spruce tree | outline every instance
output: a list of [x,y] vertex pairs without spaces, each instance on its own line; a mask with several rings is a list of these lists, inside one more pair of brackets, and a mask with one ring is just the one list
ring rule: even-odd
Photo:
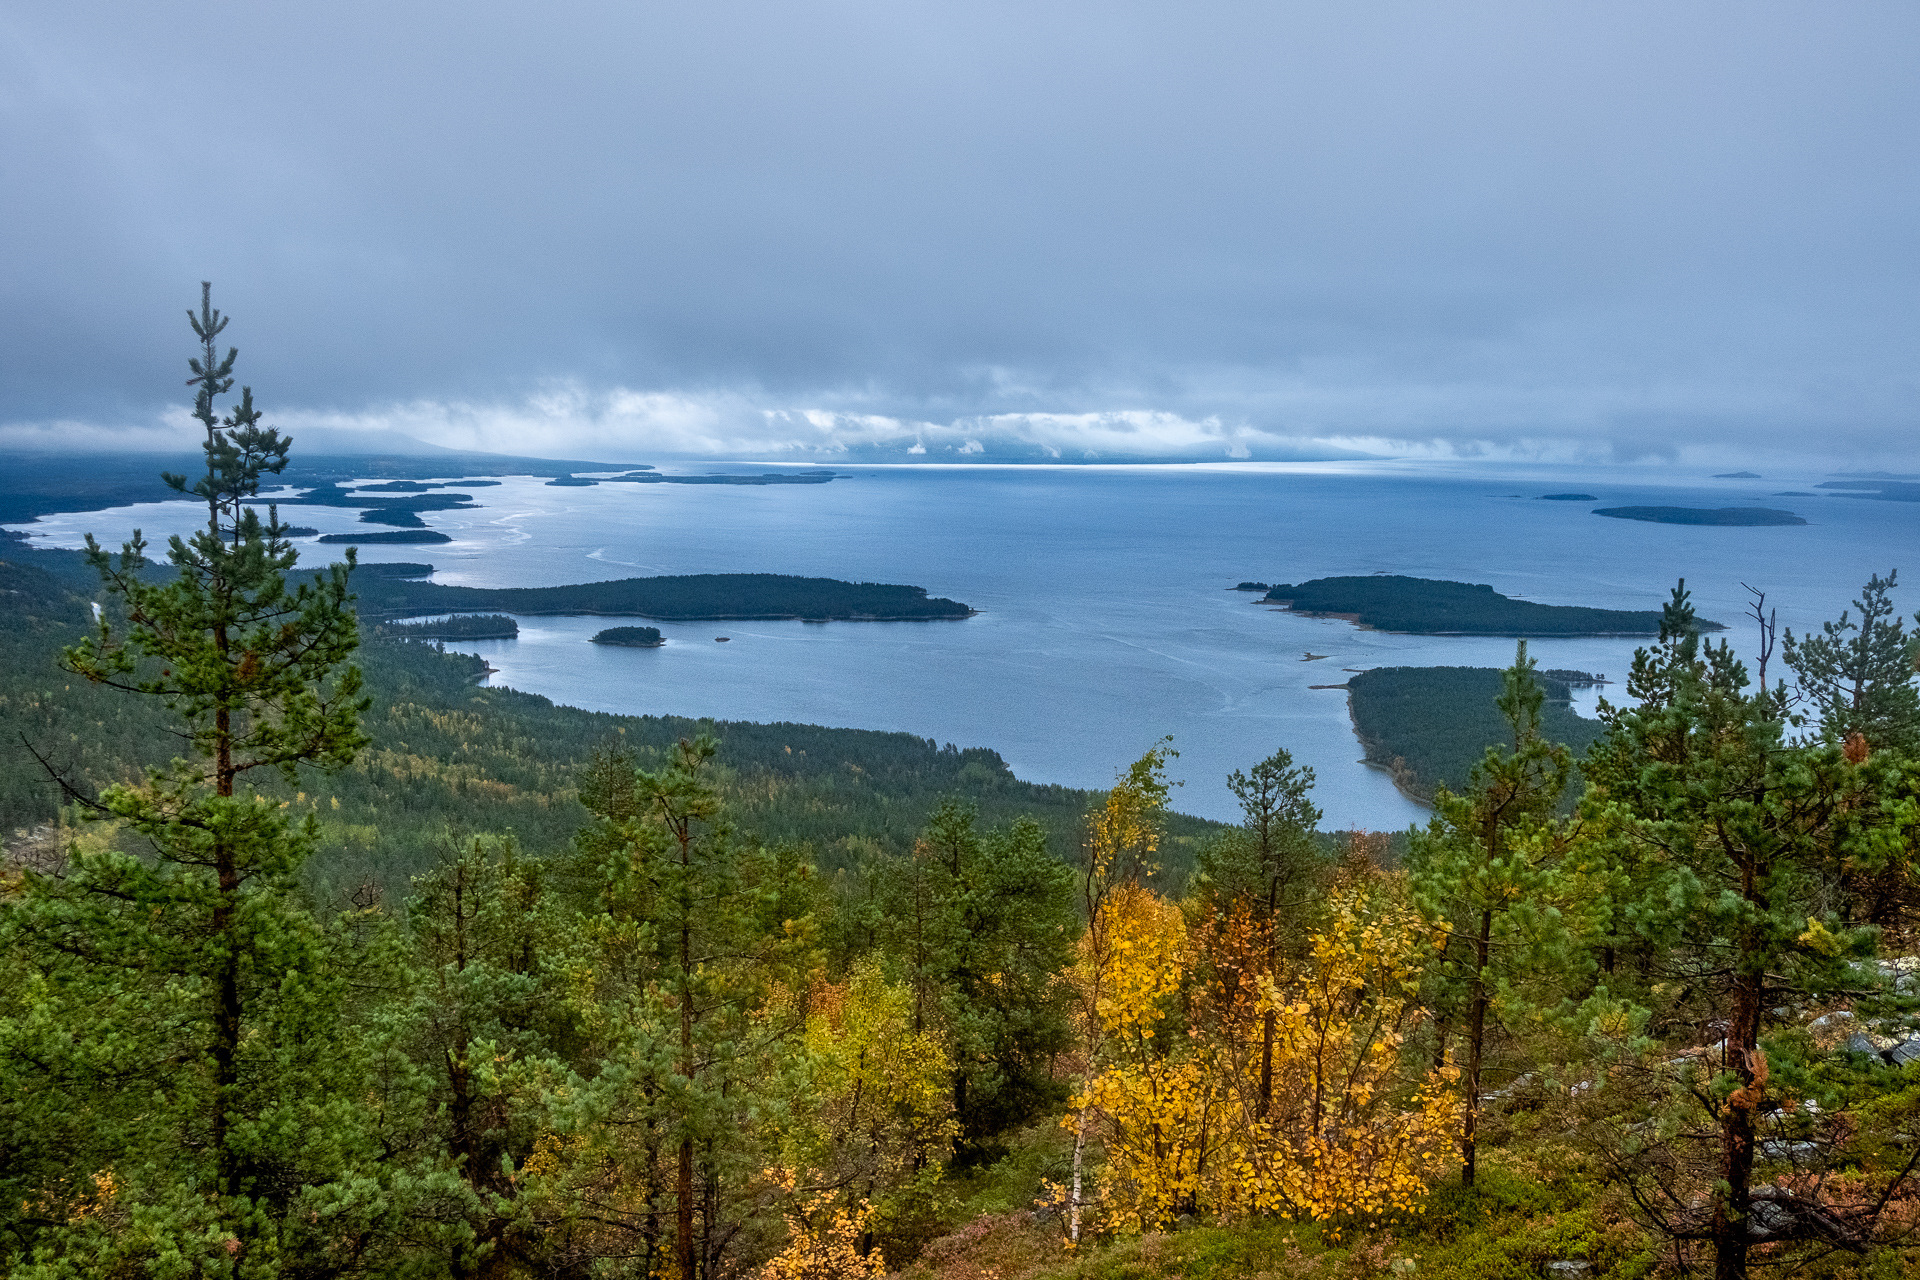
[[87,681],[165,706],[186,753],[165,767],[79,800],[87,816],[141,841],[135,854],[102,840],[78,841],[62,873],[28,876],[4,923],[44,999],[36,1014],[57,1019],[66,1035],[7,1045],[15,1059],[47,1052],[21,1080],[40,1080],[50,1106],[74,1106],[91,1119],[64,1183],[41,1189],[48,1208],[32,1246],[52,1274],[165,1271],[226,1276],[328,1275],[364,1264],[394,1206],[382,1176],[361,1165],[341,1032],[345,977],[333,940],[304,903],[298,875],[319,839],[313,816],[295,817],[271,789],[310,768],[339,769],[364,746],[348,563],[290,587],[296,556],[273,507],[264,521],[249,500],[286,465],[290,440],[261,423],[249,387],[224,417],[217,402],[232,389],[236,351],[216,345],[226,325],[204,284],[199,314],[188,313],[202,350],[191,362],[195,417],[204,427],[205,473],[166,482],[206,504],[206,528],[168,541],[169,575],[152,572],[138,531],[115,558],[86,539],[107,596],[96,633],[63,653],[62,666]]

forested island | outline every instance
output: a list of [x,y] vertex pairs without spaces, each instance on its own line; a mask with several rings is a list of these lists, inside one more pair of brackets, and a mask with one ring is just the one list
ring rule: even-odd
[[442,532],[430,529],[395,529],[381,532],[322,535],[318,540],[321,544],[336,545],[406,545],[413,544],[426,545],[450,543],[453,538]]
[[1831,496],[1837,496],[1905,502],[1920,502],[1920,483],[1910,478],[1872,476],[1823,482],[1816,487],[1824,490],[1839,491]]
[[388,617],[457,611],[496,612],[525,616],[543,615],[628,616],[672,621],[723,620],[944,620],[970,618],[973,609],[946,598],[929,598],[924,587],[769,574],[709,574],[651,577],[537,588],[475,588],[384,578],[355,584],[363,617]]
[[591,637],[591,643],[624,647],[652,648],[664,646],[665,640],[658,628],[651,627],[615,627],[601,630]]
[[[1294,585],[1273,585],[1264,599],[1289,611],[1315,617],[1340,617],[1368,629],[1423,635],[1548,636],[1657,636],[1661,617],[1659,611],[1626,611],[1544,604],[1506,597],[1485,584],[1472,584],[1390,575],[1328,577]],[[1722,623],[1699,620],[1701,630],[1724,630]]]
[[1808,521],[1794,513],[1776,509],[1745,507],[1711,509],[1664,506],[1628,506],[1593,510],[1593,514],[1614,518],[1669,524],[1737,527],[1806,525]]
[[426,640],[464,640],[518,638],[518,625],[514,618],[497,614],[481,615],[453,615],[445,618],[415,622],[389,622],[380,627],[380,634],[388,638]]
[[[1503,686],[1501,670],[1466,667],[1382,667],[1357,674],[1348,682],[1350,715],[1367,762],[1390,771],[1402,793],[1429,805],[1441,785],[1462,792],[1488,746],[1511,746],[1511,730],[1494,703]],[[1540,730],[1549,740],[1565,744],[1577,757],[1602,735],[1602,723],[1577,716],[1571,709],[1570,683],[1549,672],[1537,672],[1534,677],[1544,693]]]
[[435,566],[427,563],[398,561],[384,562],[360,562],[355,570],[356,582],[364,584],[367,580],[377,578],[413,579],[429,577],[434,571]]
[[1561,493],[1541,495],[1540,500],[1553,501],[1590,501],[1597,500],[1594,495],[1583,493],[1571,492],[1569,493]]
[[810,470],[776,473],[746,474],[721,473],[700,475],[663,474],[651,468],[615,475],[584,476],[574,475],[549,481],[552,485],[589,486],[606,483],[755,486],[825,484],[837,478],[834,472],[822,470]]
[[454,487],[498,487],[501,481],[488,479],[465,479],[458,481],[431,481],[395,480],[376,483],[356,483],[353,491],[363,494],[383,494],[390,493],[421,494]]
[[[378,486],[344,487],[337,483],[326,483],[271,501],[278,506],[319,506],[360,510],[360,522],[404,528],[423,528],[418,512],[472,509],[478,507],[470,494],[440,491],[441,485],[412,482],[389,482]],[[406,496],[385,496],[391,492]]]

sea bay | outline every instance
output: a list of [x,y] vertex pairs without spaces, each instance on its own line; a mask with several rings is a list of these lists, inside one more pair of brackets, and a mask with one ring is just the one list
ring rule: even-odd
[[[519,639],[462,643],[498,669],[490,680],[590,709],[890,729],[999,752],[1023,779],[1098,788],[1163,734],[1175,740],[1176,808],[1224,819],[1234,811],[1223,777],[1283,746],[1318,772],[1317,798],[1332,825],[1394,830],[1425,817],[1380,771],[1361,765],[1341,690],[1349,669],[1386,665],[1504,665],[1513,655],[1512,639],[1392,635],[1274,611],[1232,584],[1383,572],[1475,582],[1540,602],[1652,610],[1684,576],[1702,615],[1728,623],[1735,648],[1753,649],[1744,582],[1767,590],[1783,626],[1803,632],[1844,609],[1869,574],[1897,567],[1920,542],[1920,505],[1834,496],[1774,497],[1776,489],[1810,490],[1822,474],[1725,481],[1670,467],[1401,462],[1142,466],[846,467],[831,484],[801,486],[551,485],[521,476],[473,492],[479,508],[425,514],[450,544],[366,548],[363,560],[431,560],[440,583],[524,587],[659,573],[777,572],[918,585],[981,610],[965,622],[661,622],[667,645],[646,651],[587,644],[604,618],[522,618]],[[24,529],[53,546],[75,546],[89,529],[112,545],[140,526],[151,539],[196,523],[191,505],[170,503],[49,517]],[[1629,504],[1790,508],[1811,523],[1784,527],[1675,526],[1594,517],[1592,507]],[[1601,672],[1622,681],[1637,640],[1597,638],[1533,641],[1539,665]],[[327,532],[367,532],[350,509],[286,506],[282,516]],[[1591,492],[1594,502],[1542,502],[1539,494]],[[302,543],[309,561],[335,549]]]

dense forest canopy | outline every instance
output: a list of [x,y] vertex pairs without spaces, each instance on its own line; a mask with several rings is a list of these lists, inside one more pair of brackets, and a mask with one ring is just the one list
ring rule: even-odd
[[[1441,787],[1462,790],[1488,747],[1510,743],[1510,729],[1494,703],[1503,686],[1499,670],[1461,667],[1383,667],[1356,674],[1348,683],[1350,714],[1368,762],[1391,771],[1403,792],[1429,803]],[[1535,677],[1545,696],[1540,730],[1548,739],[1568,746],[1577,757],[1604,733],[1604,723],[1574,714],[1568,685],[1552,673],[1538,673]]]

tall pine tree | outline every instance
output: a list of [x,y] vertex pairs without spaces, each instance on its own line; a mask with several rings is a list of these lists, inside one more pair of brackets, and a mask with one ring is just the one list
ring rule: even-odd
[[313,816],[295,819],[271,787],[349,763],[365,743],[347,563],[290,586],[296,554],[271,506],[264,521],[250,499],[286,462],[291,441],[261,423],[249,387],[224,417],[217,404],[232,388],[236,352],[217,350],[226,323],[204,284],[199,314],[188,313],[202,350],[190,363],[206,469],[197,479],[167,475],[171,487],[205,502],[206,528],[168,541],[169,576],[151,573],[138,531],[115,558],[86,540],[107,597],[96,634],[64,652],[62,666],[91,682],[164,705],[187,751],[168,766],[79,800],[88,816],[141,839],[138,853],[121,852],[110,840],[79,841],[60,874],[30,875],[4,915],[9,944],[27,957],[36,996],[5,1025],[7,1060],[33,1065],[10,1083],[42,1089],[46,1107],[72,1107],[87,1118],[62,1180],[39,1188],[30,1239],[51,1273],[144,1274],[154,1269],[221,1276],[334,1275],[365,1265],[396,1209],[392,1185],[370,1157],[349,1088],[354,1074],[341,1033],[346,975],[334,942],[303,901],[298,874],[318,842]]

